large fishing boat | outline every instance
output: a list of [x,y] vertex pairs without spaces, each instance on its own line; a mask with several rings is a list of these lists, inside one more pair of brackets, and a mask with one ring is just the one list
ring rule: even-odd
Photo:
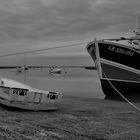
[[[95,63],[96,68],[97,68],[101,83],[101,86],[103,91],[106,96],[115,96],[119,94],[124,95],[136,94],[140,94],[140,32],[137,30],[134,37],[127,38],[123,37],[111,39],[105,39],[99,40],[95,39],[92,43],[91,41],[87,46],[88,51]],[[122,43],[120,42],[123,41]]]

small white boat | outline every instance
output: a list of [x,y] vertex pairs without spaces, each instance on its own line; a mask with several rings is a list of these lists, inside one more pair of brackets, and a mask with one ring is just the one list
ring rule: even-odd
[[60,69],[56,67],[57,68],[51,68],[49,72],[50,75],[55,76],[61,76],[62,72],[61,69]]
[[43,110],[53,110],[57,109],[59,104],[62,97],[62,93],[46,91],[41,90],[33,88],[29,86],[22,83],[18,82],[17,81],[5,78],[1,78],[0,81],[0,103],[7,106],[12,107],[21,108],[19,109],[36,110],[34,111]]

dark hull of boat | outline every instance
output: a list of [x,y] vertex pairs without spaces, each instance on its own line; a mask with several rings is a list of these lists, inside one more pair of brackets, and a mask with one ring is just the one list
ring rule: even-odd
[[112,80],[100,79],[102,88],[103,91],[106,96],[120,96],[120,94],[126,97],[132,95],[137,95],[139,94],[140,96],[140,83],[131,82],[121,81]]
[[102,89],[105,95],[108,96],[121,96],[118,94],[125,95],[136,94],[140,94],[140,55],[139,51],[136,50],[127,46],[111,42],[99,41],[95,42],[97,43],[93,42],[89,44],[88,43],[87,49],[93,60],[94,60],[97,67],[101,83]]
[[109,43],[104,42],[102,43],[98,43],[98,48],[97,48],[99,51],[100,56],[99,56],[100,58],[105,60],[110,61],[132,68],[139,70],[140,70],[140,53],[132,48],[128,47],[124,45],[114,43],[110,42]]

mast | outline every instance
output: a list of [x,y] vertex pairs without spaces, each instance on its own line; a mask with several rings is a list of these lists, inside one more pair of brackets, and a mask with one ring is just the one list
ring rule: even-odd
[[24,53],[24,85],[26,82],[26,53]]
[[135,33],[135,37],[140,38],[140,33],[139,20],[138,16],[136,14],[136,21],[134,33]]

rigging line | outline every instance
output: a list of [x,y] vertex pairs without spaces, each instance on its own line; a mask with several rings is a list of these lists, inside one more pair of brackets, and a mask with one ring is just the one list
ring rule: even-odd
[[140,108],[136,106],[136,105],[131,102],[119,92],[116,88],[110,81],[107,77],[102,68],[103,75],[104,74],[107,79],[107,80],[112,87],[124,100],[134,108],[138,111],[140,112]]
[[26,82],[26,53],[22,54],[24,55],[24,72],[23,70],[24,74],[24,85]]
[[89,43],[87,42],[80,42],[82,43],[77,43],[66,45],[54,47],[52,47],[44,49],[33,50],[29,51],[19,52],[10,54],[0,55],[0,57],[5,57],[18,55],[22,54],[26,54],[38,52],[43,52],[44,51],[57,49],[64,48],[73,47],[84,44]]

